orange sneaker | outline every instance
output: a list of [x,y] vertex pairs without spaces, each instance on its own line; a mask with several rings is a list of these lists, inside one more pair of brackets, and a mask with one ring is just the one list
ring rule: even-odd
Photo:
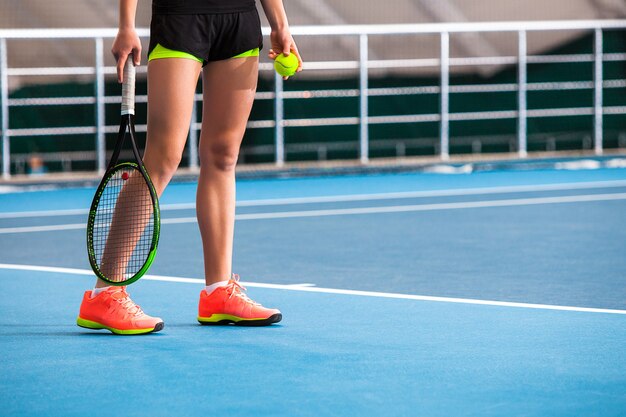
[[281,321],[282,315],[280,311],[276,309],[268,309],[250,299],[244,292],[245,288],[240,284],[238,275],[233,275],[233,277],[226,286],[220,287],[214,290],[211,294],[207,294],[206,290],[202,290],[200,294],[198,321],[204,325],[208,325],[231,324],[249,326],[263,326],[273,324]]
[[133,302],[123,286],[121,287],[110,287],[106,290],[91,298],[92,291],[85,291],[77,321],[77,325],[81,327],[98,330],[101,329],[106,329],[116,334],[129,335],[143,334],[147,333],[156,332],[164,328],[164,322],[159,318],[149,316],[144,313],[140,307]]

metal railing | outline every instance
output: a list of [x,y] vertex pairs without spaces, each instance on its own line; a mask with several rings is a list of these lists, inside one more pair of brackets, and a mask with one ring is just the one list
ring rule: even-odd
[[[293,36],[341,36],[358,38],[359,52],[357,61],[340,61],[306,62],[306,71],[349,69],[358,70],[359,89],[303,91],[283,91],[283,79],[275,73],[274,91],[257,93],[256,100],[274,100],[274,118],[270,120],[250,120],[247,128],[274,128],[274,161],[279,166],[285,163],[284,129],[295,127],[359,125],[359,157],[361,163],[367,164],[370,156],[369,124],[439,123],[439,155],[442,160],[449,160],[450,135],[449,130],[450,122],[466,120],[517,119],[517,151],[520,158],[527,157],[527,122],[529,118],[591,115],[594,121],[593,146],[597,155],[603,152],[603,115],[626,114],[626,106],[603,106],[603,89],[626,87],[626,79],[603,80],[603,62],[626,61],[626,53],[603,53],[603,32],[612,29],[626,29],[626,20],[597,20],[592,21],[555,21],[389,25],[301,26],[292,28]],[[2,177],[8,179],[11,174],[10,139],[27,136],[93,134],[96,140],[95,152],[97,169],[101,172],[105,169],[105,133],[115,133],[118,126],[106,126],[105,121],[105,104],[119,102],[119,98],[104,96],[105,76],[115,74],[115,67],[104,65],[103,41],[115,37],[117,29],[13,29],[0,31],[0,89],[2,161]],[[62,67],[10,68],[7,58],[8,41],[16,39],[92,39],[96,59],[92,67]],[[11,129],[9,122],[9,107],[20,106],[68,105],[69,104],[90,104],[96,107],[96,126],[52,128]],[[81,97],[9,99],[9,77],[30,75],[89,75],[95,78],[95,94],[91,97]],[[370,35],[417,35],[422,34],[439,35],[440,57],[419,59],[370,60],[368,43]],[[460,33],[483,33],[488,32],[517,33],[517,54],[512,56],[454,58],[450,56],[450,35]],[[562,55],[527,55],[527,32],[586,30],[594,33],[594,51],[590,54]],[[359,97],[358,117],[335,117],[296,119],[286,119],[284,113],[284,101],[307,97]],[[394,94],[439,94],[440,108],[437,114],[412,114],[381,116],[370,116],[368,105],[369,96],[384,96]],[[369,88],[370,69],[414,68],[418,67],[439,67],[440,81],[439,86],[386,88]],[[451,93],[502,92],[517,92],[517,110],[450,113],[449,100]],[[482,85],[450,85],[450,68],[456,66],[477,66],[482,65],[517,65],[517,83]],[[527,83],[528,65],[538,63],[564,63],[569,62],[593,62],[594,80],[569,82]],[[570,107],[538,110],[528,109],[527,96],[528,91],[562,90],[594,89],[594,107]],[[195,105],[188,144],[189,167],[198,168],[197,134],[199,127]],[[261,63],[260,71],[272,71],[272,64]],[[138,29],[140,37],[148,38],[148,29]],[[146,96],[137,96],[137,102],[146,102]],[[139,125],[137,131],[145,131],[146,125]],[[269,35],[269,28],[263,28],[264,35]],[[201,95],[196,95],[195,100],[201,100]]]

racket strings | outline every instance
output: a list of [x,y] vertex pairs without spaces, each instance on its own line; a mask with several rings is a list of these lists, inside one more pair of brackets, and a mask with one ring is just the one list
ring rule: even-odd
[[151,252],[154,229],[154,209],[149,187],[139,171],[130,167],[124,167],[114,172],[103,190],[96,210],[93,233],[93,246],[96,262],[100,270],[109,280],[118,282],[126,280],[137,274],[145,264]]

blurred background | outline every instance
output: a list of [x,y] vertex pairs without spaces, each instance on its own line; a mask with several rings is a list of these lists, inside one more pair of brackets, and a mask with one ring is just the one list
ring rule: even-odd
[[[500,0],[391,0],[384,2],[369,0],[291,0],[284,2],[306,67],[304,72],[283,83],[275,77],[268,57],[262,56],[258,98],[254,106],[240,158],[241,167],[261,165],[283,167],[288,164],[345,161],[366,165],[378,160],[389,164],[452,158],[508,156],[521,157],[536,153],[614,152],[626,148],[626,28],[618,26],[596,32],[594,28],[547,30],[475,31],[449,34],[448,76],[444,84],[442,73],[442,27],[429,33],[367,35],[367,71],[364,79],[360,66],[362,39],[356,34],[306,35],[311,26],[341,26],[350,34],[349,25],[411,25],[483,22],[482,29],[499,22],[575,21],[615,21],[626,17],[626,3],[622,0]],[[2,43],[3,155],[5,179],[37,173],[102,171],[103,149],[112,150],[119,111],[119,88],[114,78],[114,61],[111,55],[112,33],[95,31],[117,27],[117,3],[98,0],[0,0],[0,39]],[[200,121],[195,114],[182,169],[197,170],[197,131]],[[145,125],[145,68],[138,78],[138,124]],[[139,0],[137,28],[149,28],[151,1]],[[32,29],[81,29],[83,38],[56,37],[54,31],[34,36]],[[526,48],[524,74],[520,73],[520,35]],[[367,107],[367,125],[363,128],[363,99]],[[147,29],[141,33],[144,49],[148,44]],[[519,106],[526,106],[522,128]],[[598,128],[598,104],[603,107]],[[598,68],[598,35],[601,48]],[[261,10],[263,26],[268,26]]]

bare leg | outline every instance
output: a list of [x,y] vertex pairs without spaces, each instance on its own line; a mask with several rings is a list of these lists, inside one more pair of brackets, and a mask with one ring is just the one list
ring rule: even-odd
[[148,81],[148,121],[146,150],[143,157],[144,163],[159,196],[160,196],[176,171],[181,160],[189,128],[193,104],[193,97],[201,67],[200,63],[192,60],[172,58],[174,59],[157,59],[149,62]]
[[203,105],[202,128],[199,150],[201,165],[196,201],[198,221],[203,242],[205,277],[207,285],[230,278],[232,271],[232,259],[235,215],[235,168],[241,143],[253,102],[257,84],[258,72],[258,57],[246,57],[214,62],[207,65],[203,71]]
[[[121,188],[114,210],[112,220],[100,264],[100,270],[108,279],[119,282],[125,279],[128,265],[131,261],[132,255],[152,215],[152,204],[150,192],[139,172],[133,170]],[[140,265],[135,264],[130,267],[134,273]],[[111,181],[116,182],[115,178]]]
[[[196,61],[185,59],[159,59],[148,62],[148,116],[147,143],[143,157],[144,163],[159,197],[176,171],[181,159],[189,127],[195,91],[200,70],[202,65]],[[110,285],[98,279],[95,287],[102,287]]]

